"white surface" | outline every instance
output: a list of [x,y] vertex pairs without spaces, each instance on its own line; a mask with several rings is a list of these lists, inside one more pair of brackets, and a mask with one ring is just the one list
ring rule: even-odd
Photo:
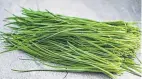
[[[11,14],[3,10],[6,9],[10,12],[15,14],[20,15],[20,10],[22,9],[18,6],[26,7],[27,8],[31,8],[36,10],[38,7],[40,10],[44,10],[47,9],[52,12],[56,13],[63,14],[71,16],[78,16],[80,17],[92,19],[100,21],[120,20],[131,21],[140,21],[140,17],[141,11],[140,12],[141,7],[140,0],[95,0],[37,0],[37,3],[36,0],[0,0],[0,31],[10,31],[2,25],[4,25],[3,19],[9,16],[11,16]],[[6,53],[0,55],[0,79],[63,79],[64,75],[65,77],[66,72],[36,72],[20,73],[12,71],[11,69],[29,69],[46,68],[36,62],[36,63],[33,61],[29,61],[19,60],[19,58],[29,58],[29,56],[28,56],[23,53],[19,51],[14,51]],[[102,74],[94,73],[69,73],[67,77],[64,79],[108,79],[108,77]],[[139,79],[141,78],[128,73],[124,73],[121,77],[118,77],[118,79]],[[0,45],[0,51],[4,50],[2,48],[2,46],[3,46],[1,42]]]

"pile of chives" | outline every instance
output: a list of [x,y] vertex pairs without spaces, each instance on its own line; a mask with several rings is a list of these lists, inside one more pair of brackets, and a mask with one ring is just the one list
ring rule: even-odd
[[[92,20],[82,18],[66,16],[57,14],[54,14],[46,10],[47,11],[35,11],[30,9],[22,8],[22,12],[23,16],[18,16],[13,14],[13,16],[11,17],[6,18],[9,22],[4,26],[6,26],[12,29],[12,32],[8,33],[6,32],[2,32],[2,36],[5,43],[5,48],[9,51],[15,50],[19,50],[23,51],[28,54],[32,57],[37,59],[45,65],[55,68],[54,70],[41,70],[44,71],[58,71],[81,72],[96,72],[103,73],[107,75],[111,78],[115,78],[115,75],[119,75],[123,73],[125,71],[127,71],[136,75],[141,76],[141,69],[140,64],[133,62],[136,57],[136,51],[140,46],[140,29],[133,23],[132,23],[121,21],[100,22]],[[39,70],[14,70],[17,71],[23,72],[36,71],[41,71]],[[48,63],[53,63],[51,64],[46,64]]]

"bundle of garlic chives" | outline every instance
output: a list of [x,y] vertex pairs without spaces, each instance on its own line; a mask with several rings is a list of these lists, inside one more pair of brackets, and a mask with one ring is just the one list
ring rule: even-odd
[[[46,63],[46,62],[55,64],[57,65],[45,65],[55,68],[54,72],[55,71],[60,71],[81,72],[99,72],[103,73],[107,75],[111,78],[115,78],[114,74],[118,75],[121,74],[125,71],[135,74],[139,76],[140,76],[141,70],[140,64],[136,64],[133,59],[136,58],[136,53],[135,51],[139,48],[140,44],[140,29],[132,23],[122,21],[100,22],[82,18],[72,17],[56,14],[54,14],[46,10],[47,11],[36,11],[29,9],[23,8],[22,11],[23,16],[16,16],[16,15],[7,18],[7,20],[11,21],[5,25],[7,26],[13,30],[13,32],[11,33],[2,33],[3,39],[5,42],[6,46],[5,46],[8,51],[16,50],[20,50],[23,51],[31,56],[31,57],[39,59],[41,63],[42,62]],[[17,71],[25,72],[32,71],[53,71],[51,70],[14,70]]]

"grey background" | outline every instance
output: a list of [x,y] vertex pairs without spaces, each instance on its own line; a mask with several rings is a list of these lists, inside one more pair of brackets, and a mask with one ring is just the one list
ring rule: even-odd
[[[141,0],[0,0],[0,31],[10,31],[9,29],[3,26],[5,24],[4,19],[5,18],[12,15],[10,14],[13,13],[19,15],[20,15],[20,10],[21,10],[20,6],[37,10],[38,9],[42,10],[47,9],[52,12],[56,13],[63,14],[71,16],[77,16],[79,17],[93,19],[99,21],[121,20],[130,21],[140,21],[141,17]],[[30,58],[29,56],[24,54],[23,52],[17,51],[13,51],[1,54],[0,55],[0,79],[63,79],[64,75],[65,77],[66,72],[37,72],[21,73],[15,72],[10,69],[40,69],[47,68],[37,62],[31,61],[18,60],[20,59],[18,58]],[[108,77],[102,74],[94,73],[69,73],[67,77],[64,79],[108,79]],[[118,76],[118,79],[140,79],[140,77],[138,77],[129,73],[125,72],[122,76]],[[3,51],[3,44],[1,40],[0,43],[0,51]],[[5,11],[4,9],[8,10],[10,12]]]

